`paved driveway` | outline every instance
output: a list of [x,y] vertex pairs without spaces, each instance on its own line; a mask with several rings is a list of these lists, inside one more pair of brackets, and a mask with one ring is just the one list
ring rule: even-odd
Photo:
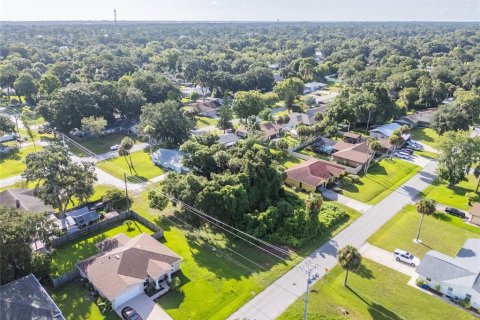
[[364,258],[366,258],[375,262],[402,273],[406,275],[411,277],[415,276],[415,268],[408,265],[404,263],[396,261],[393,255],[393,253],[367,243],[361,247],[360,252]]
[[121,317],[121,310],[127,306],[132,308],[140,315],[143,320],[173,320],[168,314],[153,301],[149,297],[143,294],[136,297],[122,305],[115,310]]

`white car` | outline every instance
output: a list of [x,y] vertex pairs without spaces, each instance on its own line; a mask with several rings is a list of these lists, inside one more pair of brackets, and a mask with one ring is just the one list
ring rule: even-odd
[[111,152],[112,151],[115,151],[119,149],[120,145],[118,144],[116,145],[114,145],[110,147]]
[[420,260],[412,254],[406,251],[400,249],[396,249],[394,252],[394,254],[396,261],[406,263],[413,267],[419,266]]
[[396,152],[394,155],[394,156],[399,158],[402,159],[406,159],[406,160],[410,159],[410,156],[402,153]]

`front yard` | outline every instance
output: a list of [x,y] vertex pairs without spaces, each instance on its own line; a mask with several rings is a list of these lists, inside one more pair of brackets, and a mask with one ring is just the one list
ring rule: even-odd
[[[161,168],[155,165],[151,159],[148,151],[139,151],[131,153],[132,160],[136,173],[132,171],[132,175],[133,175],[142,180],[147,180],[161,175],[165,172]],[[120,179],[124,180],[124,172],[127,172],[127,176],[130,171],[127,163],[125,157],[121,156],[116,157],[108,160],[97,162],[97,167],[110,174]]]
[[121,233],[125,233],[128,237],[133,237],[144,232],[151,234],[153,233],[152,231],[138,222],[134,220],[129,230],[125,220],[124,223],[103,232],[93,233],[76,241],[69,243],[58,248],[57,247],[52,258],[52,276],[57,277],[74,269],[76,263],[89,257],[97,253],[98,251],[94,244]]
[[419,142],[427,145],[431,147],[436,148],[436,144],[439,138],[439,136],[436,131],[430,128],[416,128],[411,131],[411,138]]
[[450,256],[455,256],[464,243],[467,238],[480,238],[480,228],[472,225],[467,224],[460,218],[438,212],[431,216],[425,216],[420,236],[422,243],[420,244],[413,242],[416,236],[421,216],[416,210],[413,205],[408,205],[398,213],[367,241],[371,244],[392,252],[397,248],[408,251],[421,258],[428,250],[436,250],[441,252]]
[[[31,153],[35,152],[35,148],[33,145],[29,145],[20,149],[19,152],[13,153],[7,155],[3,154],[0,154],[0,179],[8,178],[9,177],[19,175],[26,169],[25,160],[26,156]],[[37,142],[36,151],[39,151],[43,148]]]
[[[391,319],[395,320],[406,319],[426,320],[431,319],[453,319],[457,320],[470,319],[475,319],[475,317],[449,304],[408,285],[409,277],[400,273],[364,258],[361,266],[356,273],[350,273],[348,280],[349,287],[343,287],[344,271],[338,266],[313,286],[309,297],[310,301],[309,308],[309,319]],[[279,319],[283,320],[292,319],[301,319],[304,308],[304,301],[302,297],[296,301]],[[349,313],[344,315],[343,310]]]
[[443,183],[438,180],[436,180],[428,187],[424,190],[422,194],[429,198],[430,198],[442,204],[464,210],[468,210],[472,208],[468,203],[466,196],[465,198],[466,193],[474,192],[477,185],[478,181],[473,175],[468,175],[468,181],[464,181],[453,187],[449,187],[447,183]]
[[195,125],[197,129],[198,129],[209,126],[215,125],[218,123],[218,119],[210,118],[211,117],[196,116],[196,121]]
[[420,166],[398,159],[393,159],[386,159],[382,160],[377,164],[372,165],[368,171],[367,175],[361,177],[359,182],[349,185],[343,187],[343,194],[346,196],[368,204],[376,204],[382,200],[411,178],[422,169]]

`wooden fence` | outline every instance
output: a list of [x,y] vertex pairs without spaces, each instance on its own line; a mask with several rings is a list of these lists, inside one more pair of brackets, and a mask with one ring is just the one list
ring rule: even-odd
[[[80,230],[74,233],[65,235],[52,240],[53,247],[57,247],[74,241],[91,233],[110,229],[112,227],[126,220],[131,219],[135,220],[147,227],[154,232],[151,236],[157,240],[163,238],[163,230],[157,225],[146,219],[135,212],[130,210],[122,213],[117,216],[95,223]],[[54,287],[57,287],[71,281],[80,275],[78,270],[75,266],[74,270],[63,274],[57,278],[51,278]]]

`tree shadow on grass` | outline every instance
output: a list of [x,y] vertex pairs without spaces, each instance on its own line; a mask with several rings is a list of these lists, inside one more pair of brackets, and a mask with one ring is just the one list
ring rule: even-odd
[[452,218],[448,215],[437,211],[431,215],[436,219],[443,221],[447,221],[448,222],[452,221]]
[[368,306],[368,311],[372,317],[372,319],[381,319],[402,320],[405,319],[401,317],[394,312],[377,303],[373,302],[368,302],[361,294],[356,292],[353,288],[347,286],[348,291],[349,290],[358,298],[364,303]]
[[130,175],[127,177],[127,181],[133,183],[139,183],[148,181],[149,179],[143,176],[135,175]]
[[369,269],[364,265],[363,264],[359,266],[359,268],[355,271],[355,275],[356,274],[361,277],[367,279],[373,279],[375,278],[371,269]]

